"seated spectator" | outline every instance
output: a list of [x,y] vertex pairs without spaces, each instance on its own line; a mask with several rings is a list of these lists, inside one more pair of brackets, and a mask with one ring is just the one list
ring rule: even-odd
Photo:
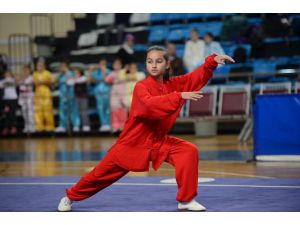
[[205,52],[205,44],[203,40],[199,39],[199,36],[198,31],[195,27],[191,32],[191,40],[187,41],[185,45],[184,57],[183,58],[184,64],[189,73],[190,72],[197,68],[198,66],[204,62],[205,58],[204,56]]
[[108,76],[106,80],[110,83],[112,84],[111,92],[110,96],[111,118],[111,124],[112,132],[114,133],[123,130],[123,128],[128,116],[128,111],[126,107],[126,81],[124,76],[121,76],[122,72],[122,61],[118,58],[114,60],[113,65],[113,70]]
[[289,35],[290,31],[290,27],[288,19],[286,17],[278,15],[279,14],[268,14],[268,13],[264,15],[264,18],[262,23],[263,29],[267,37],[286,37]]
[[90,130],[90,123],[88,113],[88,82],[87,77],[83,72],[83,71],[79,69],[75,69],[74,72],[75,76],[74,77],[75,86],[74,84],[75,97],[77,105],[78,111],[79,111],[82,128],[83,133],[84,132],[89,132]]
[[10,71],[6,71],[5,73],[5,77],[2,81],[1,79],[0,87],[4,89],[3,101],[2,105],[3,109],[4,120],[3,129],[1,135],[5,136],[9,134],[13,135],[17,133],[16,124],[16,120],[17,100],[18,98],[16,88],[16,81],[13,75]]
[[224,51],[219,42],[215,41],[214,42],[214,37],[212,33],[208,32],[209,33],[206,33],[204,37],[205,47],[205,57],[209,56],[210,55],[215,53],[216,54],[224,54]]
[[245,42],[245,36],[247,31],[249,27],[249,24],[248,20],[246,16],[241,14],[235,14],[230,17],[226,18],[223,25],[220,36],[220,40],[223,41],[233,41],[238,43],[242,43]]
[[23,132],[26,133],[31,133],[35,132],[34,111],[34,96],[32,74],[30,66],[24,66],[23,69],[23,73],[21,78],[18,82],[20,95],[19,93],[19,100],[18,102],[21,107],[22,113],[22,115],[24,119],[24,127]]
[[184,69],[183,60],[179,57],[176,54],[176,48],[174,43],[168,42],[167,46],[167,50],[169,57],[170,63],[171,61],[171,66],[172,70],[170,72],[171,76],[176,76],[185,74],[184,73]]

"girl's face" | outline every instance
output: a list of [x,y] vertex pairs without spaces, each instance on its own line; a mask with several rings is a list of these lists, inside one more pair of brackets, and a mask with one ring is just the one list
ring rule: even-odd
[[75,78],[79,78],[81,76],[81,72],[80,71],[76,69],[75,71],[74,69],[74,74]]
[[122,68],[122,64],[121,64],[120,60],[115,60],[117,61],[114,61],[113,65],[113,69],[116,70],[120,70]]
[[151,51],[147,54],[146,65],[147,72],[151,75],[156,77],[159,76],[163,76],[170,65],[169,65],[170,63],[166,61],[165,57],[164,59],[164,54],[162,51],[154,50],[152,51]]
[[25,67],[24,69],[23,67],[23,75],[25,76],[29,76],[31,72],[29,68]]
[[9,78],[13,76],[12,75],[10,72],[5,72],[5,78]]
[[131,64],[130,64],[129,68],[129,72],[132,73],[136,73],[138,69],[137,68],[137,64],[133,63]]
[[61,63],[60,68],[61,73],[62,72],[66,72],[68,70],[68,66],[64,63]]
[[45,67],[43,62],[38,62],[37,65],[37,70],[39,71],[43,71]]

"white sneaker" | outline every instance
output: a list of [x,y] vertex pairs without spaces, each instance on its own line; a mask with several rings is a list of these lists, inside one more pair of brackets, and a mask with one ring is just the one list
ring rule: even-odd
[[72,201],[67,197],[63,197],[60,202],[58,206],[58,211],[63,212],[67,212],[72,210]]
[[74,127],[73,130],[73,132],[79,132],[80,128],[79,130],[79,127]]
[[108,125],[104,125],[100,127],[99,131],[102,132],[109,132],[111,129],[112,128]]
[[55,132],[60,133],[66,132],[66,128],[62,127],[57,127],[55,130]]
[[178,209],[184,211],[206,211],[206,208],[195,200],[194,199],[191,201],[186,203],[180,202],[178,204]]
[[90,126],[83,126],[82,130],[84,131],[82,132],[90,132],[91,129]]

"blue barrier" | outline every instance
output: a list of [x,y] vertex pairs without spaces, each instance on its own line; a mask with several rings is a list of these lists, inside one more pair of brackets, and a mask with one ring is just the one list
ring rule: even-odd
[[256,104],[254,108],[254,156],[271,156],[290,155],[299,157],[300,153],[300,94],[295,94],[283,95],[275,94],[273,95],[258,95],[256,98]]

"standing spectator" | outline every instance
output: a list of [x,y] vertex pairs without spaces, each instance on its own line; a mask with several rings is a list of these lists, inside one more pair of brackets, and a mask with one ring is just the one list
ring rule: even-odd
[[13,76],[13,75],[10,71],[6,71],[5,74],[5,78],[1,81],[0,88],[1,86],[4,90],[3,101],[3,106],[4,124],[2,132],[2,135],[5,136],[9,134],[16,134],[17,131],[16,126],[16,117],[17,101],[18,95],[17,97],[16,86],[16,81]]
[[205,57],[206,57],[213,54],[219,54],[223,55],[224,53],[224,51],[219,42],[215,41],[214,42],[214,37],[212,33],[208,32],[207,32],[204,37],[205,47]]
[[99,61],[98,68],[93,72],[92,77],[92,82],[96,84],[95,88],[94,89],[94,93],[96,100],[97,109],[101,125],[99,129],[100,132],[106,132],[111,130],[110,121],[110,105],[109,101],[110,93],[110,86],[105,80],[110,71],[107,67],[107,62],[104,58]]
[[204,56],[205,52],[205,44],[203,40],[199,39],[199,34],[197,29],[195,28],[193,28],[191,32],[191,40],[187,41],[185,45],[184,58],[183,58],[185,66],[189,73],[190,72],[194,70],[194,69],[204,62],[205,58]]
[[54,82],[54,78],[49,71],[45,69],[45,63],[44,59],[40,58],[37,63],[36,70],[33,74],[33,81],[35,85],[35,93],[34,97],[35,109],[35,119],[36,131],[53,131],[55,126],[54,124],[53,101],[51,93],[51,87]]
[[120,75],[124,77],[122,78],[123,80],[125,76],[126,84],[125,94],[126,98],[126,104],[128,112],[129,112],[131,105],[132,100],[132,96],[135,85],[138,82],[136,81],[142,80],[146,77],[144,72],[142,72],[138,71],[138,68],[137,63],[133,62],[129,65],[128,70],[129,71],[125,71]]
[[125,98],[126,92],[125,93],[126,87],[126,81],[124,76],[122,77],[121,78],[122,62],[119,58],[116,58],[113,63],[113,70],[109,75],[106,80],[108,81],[106,82],[112,83],[112,87],[110,96],[111,118],[111,125],[112,131],[113,133],[124,130],[123,129],[123,128],[128,116],[128,112],[126,108],[126,96]]
[[21,78],[18,82],[20,94],[19,97],[19,105],[21,106],[23,118],[24,118],[24,127],[23,132],[26,133],[31,133],[35,132],[34,111],[34,98],[33,83],[32,74],[30,66],[24,66],[23,69],[23,73]]
[[179,57],[177,56],[176,52],[176,48],[174,43],[168,42],[167,47],[167,53],[168,51],[169,59],[171,64],[170,68],[172,68],[172,71],[169,73],[173,76],[183,75],[185,71],[184,70],[183,60]]
[[74,77],[75,85],[75,95],[78,111],[79,109],[80,118],[82,122],[82,128],[83,132],[89,132],[90,130],[90,123],[88,115],[88,81],[86,75],[84,75],[83,71],[79,69],[75,69],[74,74],[75,72],[75,79]]
[[69,125],[69,121],[71,120],[73,128],[73,132],[77,132],[79,131],[80,123],[80,119],[76,103],[74,91],[74,73],[69,68],[68,62],[66,61],[65,61],[61,63],[60,68],[60,72],[57,78],[59,89],[59,125],[56,129],[56,132],[66,132],[67,126]]
[[121,59],[124,66],[127,67],[131,62],[135,61],[134,50],[134,36],[132,34],[128,34],[125,36],[125,40],[122,46],[118,52],[117,54],[120,59]]

